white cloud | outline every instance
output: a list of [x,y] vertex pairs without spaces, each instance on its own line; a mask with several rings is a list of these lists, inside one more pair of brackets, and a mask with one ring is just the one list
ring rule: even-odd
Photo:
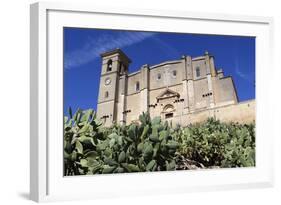
[[142,41],[156,34],[155,33],[141,32],[120,32],[116,35],[103,35],[98,38],[92,39],[94,38],[89,38],[89,41],[84,45],[80,48],[69,53],[65,53],[65,58],[64,65],[66,69],[68,69],[82,65],[94,60],[99,57],[100,54],[106,51],[121,47],[129,46]]
[[155,42],[159,44],[159,46],[162,50],[164,52],[169,56],[172,55],[176,56],[180,56],[180,54],[178,50],[172,46],[171,46],[164,41],[159,38],[155,37],[153,39]]
[[250,81],[249,77],[244,73],[240,70],[239,65],[238,59],[236,59],[235,62],[235,71],[238,76],[243,79],[247,81]]

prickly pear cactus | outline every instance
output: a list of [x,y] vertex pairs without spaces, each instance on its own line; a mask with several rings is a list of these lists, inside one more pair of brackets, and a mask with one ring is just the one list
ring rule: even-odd
[[71,109],[69,109],[69,116],[64,117],[64,175],[71,175],[102,174],[133,172],[167,171],[179,169],[201,168],[224,167],[243,167],[255,165],[255,129],[254,124],[247,125],[231,124],[222,123],[213,119],[209,119],[203,124],[184,127],[178,125],[174,128],[170,127],[167,122],[162,122],[159,116],[153,119],[147,113],[143,113],[139,118],[140,124],[131,124],[127,126],[122,126],[115,124],[111,128],[106,128],[97,120],[95,112],[91,109],[83,111],[79,109],[73,114]]

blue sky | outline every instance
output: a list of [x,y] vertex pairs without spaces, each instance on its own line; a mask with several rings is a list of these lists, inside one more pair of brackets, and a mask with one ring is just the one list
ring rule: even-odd
[[215,57],[215,66],[224,70],[225,76],[232,76],[237,90],[239,101],[243,101],[255,98],[255,37],[228,36],[172,33],[144,32],[109,30],[90,29],[76,28],[64,28],[64,114],[70,105],[74,111],[79,108],[84,109],[92,108],[96,109],[101,68],[101,64],[100,53],[117,48],[121,48],[128,56],[132,61],[129,68],[129,72],[133,72],[137,70],[144,64],[154,65],[164,61],[180,59],[181,55],[189,55],[193,57],[203,55],[206,50]]

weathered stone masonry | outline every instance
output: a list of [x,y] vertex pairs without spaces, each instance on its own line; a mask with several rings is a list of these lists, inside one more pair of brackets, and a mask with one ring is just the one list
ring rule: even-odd
[[102,63],[97,111],[97,116],[104,122],[105,126],[109,126],[115,122],[121,124],[128,124],[134,122],[138,122],[139,115],[143,112],[149,112],[151,117],[160,116],[174,125],[178,124],[185,125],[192,123],[204,121],[208,117],[214,117],[223,121],[252,122],[255,118],[255,100],[238,103],[237,95],[233,81],[230,76],[225,77],[222,69],[216,69],[214,59],[214,57],[207,52],[202,56],[197,57],[185,56],[178,60],[168,61],[152,66],[144,65],[137,71],[133,73],[128,72],[129,65],[131,61],[122,50],[116,49],[102,54],[101,53]]

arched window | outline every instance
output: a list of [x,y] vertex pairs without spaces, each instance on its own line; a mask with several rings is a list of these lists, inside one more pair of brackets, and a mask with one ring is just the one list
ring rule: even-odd
[[173,105],[169,104],[168,103],[165,107],[164,105],[163,111],[166,112],[173,112],[175,109]]
[[200,67],[196,67],[196,77],[200,77]]
[[120,62],[119,63],[119,67],[118,72],[122,75],[126,74],[127,70],[127,67],[124,63]]
[[123,68],[123,65],[121,61],[119,64],[119,73],[123,73],[123,69],[122,71]]
[[108,60],[107,65],[107,72],[113,71],[112,70],[112,60],[110,60],[112,59]]
[[174,69],[172,73],[174,77],[177,75],[177,71],[175,70]]
[[157,75],[157,79],[160,80],[161,78],[161,74],[159,72]]
[[109,94],[107,90],[105,93],[105,98],[108,98]]
[[126,65],[124,63],[123,67],[123,71],[126,72],[127,72],[127,68],[128,69]]
[[137,81],[135,86],[135,90],[138,91],[140,90],[140,85],[139,81]]
[[165,106],[163,110],[163,111],[165,115],[165,119],[172,118],[173,118],[173,114],[175,110],[174,106],[170,104],[169,104]]

